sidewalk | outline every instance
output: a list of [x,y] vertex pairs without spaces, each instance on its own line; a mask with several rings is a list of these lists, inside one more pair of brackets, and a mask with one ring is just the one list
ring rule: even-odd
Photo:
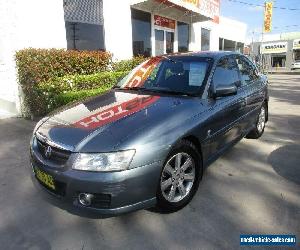
[[267,72],[269,74],[278,74],[293,75],[300,75],[300,70],[289,70],[285,68],[271,68],[273,69],[268,69]]

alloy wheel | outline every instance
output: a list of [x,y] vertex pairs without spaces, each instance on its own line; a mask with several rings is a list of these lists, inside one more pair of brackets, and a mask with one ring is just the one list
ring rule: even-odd
[[195,180],[195,164],[193,159],[188,153],[181,152],[171,157],[165,165],[163,169],[160,183],[160,187],[163,195],[166,200],[170,202],[178,202],[185,198],[190,192],[192,188],[193,184]]
[[257,129],[259,132],[260,133],[262,132],[265,126],[265,119],[266,121],[265,113],[265,109],[263,106],[260,111],[260,113],[258,117],[257,128]]

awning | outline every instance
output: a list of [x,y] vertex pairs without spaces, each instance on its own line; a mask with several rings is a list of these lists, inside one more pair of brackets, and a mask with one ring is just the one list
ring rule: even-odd
[[200,22],[203,21],[214,20],[218,23],[219,13],[219,0],[133,0],[131,6],[136,9],[149,12],[163,16],[180,21],[188,23]]

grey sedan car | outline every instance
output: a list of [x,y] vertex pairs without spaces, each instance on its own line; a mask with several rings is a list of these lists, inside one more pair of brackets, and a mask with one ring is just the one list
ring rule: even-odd
[[243,55],[231,52],[201,52],[195,53],[176,54],[151,58],[134,69],[107,93],[66,107],[43,119],[36,125],[30,145],[32,174],[34,183],[57,205],[80,215],[92,213],[112,215],[155,206],[161,211],[172,212],[182,208],[189,203],[197,190],[205,168],[243,137],[258,138],[263,134],[268,117],[268,103],[267,78],[259,74],[255,66]]

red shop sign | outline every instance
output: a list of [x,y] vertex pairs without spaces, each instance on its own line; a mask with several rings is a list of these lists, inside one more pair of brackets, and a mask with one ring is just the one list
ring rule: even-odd
[[154,15],[154,24],[157,26],[163,27],[171,29],[175,29],[175,20],[174,20],[164,17],[158,15]]

